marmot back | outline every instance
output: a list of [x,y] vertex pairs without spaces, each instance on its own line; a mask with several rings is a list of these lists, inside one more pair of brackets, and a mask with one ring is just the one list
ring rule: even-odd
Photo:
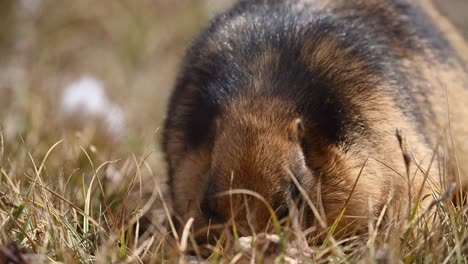
[[452,182],[462,185],[468,171],[468,83],[464,46],[460,38],[432,8],[422,1],[386,0],[337,0],[333,1],[293,0],[243,0],[227,12],[214,19],[209,28],[202,33],[188,50],[170,101],[164,132],[164,148],[168,164],[169,182],[175,214],[182,222],[194,216],[196,229],[217,223],[226,223],[233,218],[246,233],[249,225],[260,231],[266,227],[272,214],[265,201],[278,217],[286,217],[292,204],[307,200],[319,207],[319,214],[306,211],[305,224],[331,225],[346,206],[346,210],[339,226],[354,230],[365,230],[370,217],[377,217],[385,205],[390,205],[395,215],[386,214],[386,220],[394,219],[400,212],[406,212],[408,202],[422,196],[421,211]]

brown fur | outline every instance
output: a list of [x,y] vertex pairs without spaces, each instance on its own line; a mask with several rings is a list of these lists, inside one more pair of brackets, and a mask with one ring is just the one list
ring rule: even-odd
[[[267,44],[257,53],[247,56],[244,71],[254,76],[248,83],[239,83],[242,92],[230,93],[202,115],[192,114],[200,108],[194,98],[204,94],[202,77],[191,71],[191,65],[190,52],[197,52],[199,61],[226,51],[236,52],[236,30],[251,27],[248,15],[215,20],[213,28],[189,52],[187,64],[172,99],[165,132],[165,150],[168,161],[174,210],[181,221],[194,217],[197,229],[212,223],[224,223],[234,219],[245,230],[263,230],[268,224],[271,216],[266,206],[256,198],[238,194],[226,195],[232,189],[248,189],[261,195],[273,208],[279,216],[287,216],[288,208],[294,203],[296,188],[291,182],[291,175],[298,178],[309,199],[320,209],[321,216],[309,214],[305,222],[310,225],[320,216],[330,227],[346,206],[345,213],[339,224],[340,228],[348,226],[349,230],[364,230],[371,219],[379,216],[386,205],[391,208],[386,214],[387,222],[406,214],[411,202],[420,195],[424,198],[420,212],[424,212],[435,197],[446,191],[449,183],[457,182],[459,187],[468,186],[468,80],[465,43],[444,18],[438,15],[426,0],[415,4],[414,8],[434,24],[435,39],[447,37],[447,48],[433,45],[431,36],[426,38],[416,34],[423,29],[402,25],[389,28],[387,47],[397,58],[381,58],[397,65],[402,81],[385,77],[385,72],[376,74],[368,64],[372,57],[356,55],[359,47],[345,46],[333,35],[321,36],[319,41],[301,43],[296,62],[326,82],[330,90],[316,92],[326,93],[325,100],[333,96],[339,104],[339,109],[316,109],[346,119],[337,129],[344,132],[336,140],[322,130],[336,127],[320,113],[315,118],[304,115],[298,103],[288,93],[271,95],[264,87],[279,85],[271,80],[269,68],[282,63],[282,50]],[[310,9],[336,8],[359,3],[363,9],[346,9],[333,15],[337,21],[351,15],[375,20],[375,12],[383,12],[381,19],[395,16],[402,21],[414,19],[402,15],[386,1],[317,1],[297,0],[288,6],[292,13],[302,16]],[[188,122],[194,118],[203,126],[202,133],[196,135],[200,142],[190,143]],[[399,33],[404,37],[410,36],[415,49],[410,48],[390,35]],[[233,61],[232,79],[236,78],[234,72],[244,66]],[[217,24],[232,26],[231,31],[216,29]],[[410,99],[402,97],[404,85],[408,86]],[[282,5],[281,1],[270,1],[272,6]],[[396,135],[397,129],[402,138],[400,143]],[[321,98],[313,104],[324,103]],[[287,82],[281,89],[289,89]],[[251,9],[260,8],[253,3]],[[439,55],[442,51],[450,55]]]

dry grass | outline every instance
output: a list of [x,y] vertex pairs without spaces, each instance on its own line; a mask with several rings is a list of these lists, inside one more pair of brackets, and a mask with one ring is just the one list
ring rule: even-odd
[[[154,263],[195,261],[197,253],[207,253],[210,262],[245,262],[250,259],[291,263],[300,262],[377,262],[382,263],[405,262],[463,263],[467,261],[468,207],[457,207],[443,199],[434,205],[435,210],[420,218],[409,216],[401,218],[388,227],[381,227],[381,216],[370,222],[368,234],[352,236],[344,240],[334,239],[334,226],[328,227],[326,243],[321,243],[302,229],[299,210],[292,210],[288,220],[279,220],[271,234],[258,234],[250,238],[234,236],[228,230],[218,244],[207,248],[194,245],[189,222],[182,234],[175,234],[168,221],[169,207],[164,198],[164,167],[159,149],[159,129],[167,96],[183,51],[192,38],[207,21],[208,15],[201,1],[102,0],[62,1],[42,0],[38,9],[23,7],[18,3],[40,2],[5,0],[0,3],[0,243],[8,246],[0,249],[0,264],[16,257],[17,263],[35,262],[90,263]],[[109,134],[102,116],[63,115],[60,105],[63,87],[87,73],[103,81],[111,102],[123,110],[126,122],[120,134]],[[433,226],[426,225],[429,219],[433,220]]]

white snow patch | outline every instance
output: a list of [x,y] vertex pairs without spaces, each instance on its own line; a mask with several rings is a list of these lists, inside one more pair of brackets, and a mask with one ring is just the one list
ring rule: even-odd
[[104,113],[107,110],[110,103],[104,91],[104,86],[102,82],[90,76],[84,76],[66,86],[62,97],[61,106],[63,113],[70,114],[79,113],[89,115],[96,115]]
[[112,103],[106,94],[103,82],[89,75],[84,75],[79,79],[70,83],[65,88],[61,100],[61,111],[65,117],[80,117],[96,119],[102,121],[102,124],[108,133],[119,138],[123,134],[125,127],[125,116],[123,110],[117,105]]

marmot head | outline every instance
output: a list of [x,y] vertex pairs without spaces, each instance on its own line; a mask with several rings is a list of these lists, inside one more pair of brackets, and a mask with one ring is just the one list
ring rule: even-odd
[[213,223],[225,223],[235,219],[237,225],[246,228],[249,233],[251,227],[258,231],[265,228],[273,214],[280,218],[288,215],[289,206],[296,201],[301,193],[291,177],[308,181],[313,180],[312,173],[307,167],[302,142],[305,128],[301,117],[288,110],[287,106],[281,107],[274,103],[262,102],[242,102],[230,105],[222,114],[222,118],[218,119],[216,123],[216,132],[209,171],[207,187],[201,205],[203,215]]

